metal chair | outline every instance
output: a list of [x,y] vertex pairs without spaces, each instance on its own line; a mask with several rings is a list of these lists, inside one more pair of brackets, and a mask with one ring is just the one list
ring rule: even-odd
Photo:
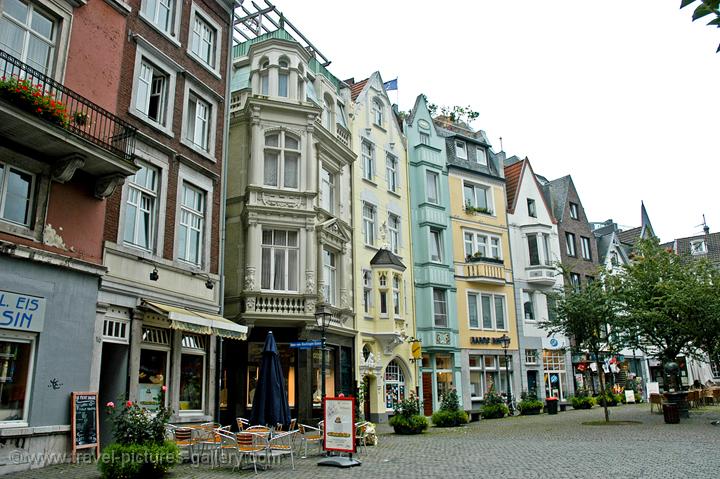
[[356,442],[363,446],[364,452],[367,453],[368,426],[370,423],[366,421],[355,423],[356,433]]
[[267,437],[263,434],[256,434],[252,432],[239,432],[236,436],[238,459],[237,467],[240,468],[242,459],[251,457],[255,473],[257,473],[257,458],[264,456],[267,458]]
[[247,418],[237,417],[236,420],[238,428],[239,431],[243,431],[245,429],[250,426],[250,422]]
[[194,464],[194,449],[196,445],[196,441],[194,437],[193,430],[189,428],[174,428],[173,432],[174,440],[175,445],[179,448],[182,454],[183,449],[188,451],[189,460]]
[[296,430],[284,432],[275,435],[268,440],[268,450],[269,458],[274,459],[280,459],[284,456],[289,455],[291,458],[292,469],[294,470],[294,441],[298,431]]
[[302,444],[304,444],[304,453],[302,458],[307,458],[308,443],[319,444],[319,452],[322,452],[323,434],[323,429],[324,423],[322,421],[318,423],[318,427],[308,426],[310,425],[299,424],[299,432]]

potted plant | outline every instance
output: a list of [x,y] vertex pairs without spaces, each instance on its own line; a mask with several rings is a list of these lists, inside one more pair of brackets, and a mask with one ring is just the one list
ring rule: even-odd
[[479,213],[491,215],[494,213],[489,208],[483,207],[479,207],[473,206],[468,200],[465,205],[465,210],[466,214],[470,214]]
[[485,395],[484,403],[481,409],[481,415],[483,419],[489,419],[502,418],[510,412],[503,398],[499,395],[491,391]]
[[78,111],[74,113],[73,118],[73,123],[77,126],[81,127],[85,126],[89,126],[91,122],[88,114],[89,113]]
[[161,477],[180,461],[179,449],[174,442],[165,440],[166,427],[172,412],[164,406],[164,396],[167,386],[163,386],[157,401],[159,405],[157,410],[151,411],[131,401],[127,401],[122,407],[116,407],[113,402],[107,402],[106,411],[113,425],[114,442],[104,448],[97,465],[104,479],[123,479]]
[[69,124],[69,117],[66,111],[66,106],[61,102],[56,100],[54,96],[45,93],[43,84],[33,84],[29,79],[22,79],[15,75],[9,77],[4,76],[0,78],[0,97],[19,108],[39,117],[44,118],[62,127],[66,128]]
[[396,434],[419,434],[428,428],[428,421],[426,417],[420,414],[419,401],[413,395],[395,404],[394,414],[388,423],[393,427]]
[[452,389],[443,394],[442,397],[440,410],[433,413],[431,418],[434,425],[438,427],[453,427],[465,424],[467,423],[469,419],[467,413],[459,407],[460,405],[456,390]]
[[534,392],[523,392],[521,395],[521,401],[517,404],[518,409],[522,415],[536,415],[541,413],[543,407],[543,403],[539,400]]
[[571,396],[570,398],[573,409],[590,409],[595,405],[595,401],[586,389],[578,389],[575,395]]

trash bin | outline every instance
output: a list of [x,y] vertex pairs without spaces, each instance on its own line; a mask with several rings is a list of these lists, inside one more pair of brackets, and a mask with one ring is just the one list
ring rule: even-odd
[[664,419],[665,423],[670,424],[678,424],[680,421],[679,409],[678,404],[671,403],[663,404],[663,411]]
[[546,400],[545,409],[548,414],[557,414],[558,412],[558,398],[554,397],[547,397]]

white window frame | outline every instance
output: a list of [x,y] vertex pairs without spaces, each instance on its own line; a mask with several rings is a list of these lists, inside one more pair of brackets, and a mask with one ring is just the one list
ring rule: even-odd
[[321,177],[321,207],[331,214],[335,214],[336,182],[336,174],[332,172],[322,165],[320,173]]
[[579,206],[578,204],[573,202],[569,202],[570,217],[573,219],[578,220],[579,218]]
[[431,138],[429,133],[425,132],[419,132],[419,138],[420,144],[426,145],[430,145],[431,142]]
[[[171,361],[172,357],[171,353],[173,340],[173,331],[165,328],[161,328],[154,326],[143,324],[141,332],[140,343],[140,354],[138,357],[138,367],[140,367],[140,361],[141,351],[144,349],[162,352],[164,352],[166,356],[165,372],[164,383],[169,390],[172,385],[171,382],[172,376],[172,366]],[[169,342],[165,343],[146,342],[142,340],[146,329],[153,329],[165,331]],[[165,406],[167,407],[169,400],[169,395],[165,393],[164,398]],[[139,382],[138,380],[138,387],[142,387]]]
[[398,403],[405,399],[407,395],[407,388],[405,378],[405,373],[402,368],[398,359],[394,358],[388,363],[383,378],[385,385],[385,407],[386,411],[391,411],[398,404],[391,401],[391,404],[388,404],[388,394],[391,390],[397,392],[397,396],[391,394],[390,398],[397,397]]
[[[182,366],[182,356],[184,355],[201,356],[203,360],[203,379],[201,389],[201,409],[195,409],[179,410],[179,415],[196,415],[205,411],[206,405],[206,399],[209,380],[207,366],[207,345],[205,345],[205,349],[181,347],[179,361]],[[178,388],[180,388],[180,384],[178,384]]]
[[375,145],[368,141],[362,139],[361,145],[362,167],[363,172],[362,177],[364,179],[373,182],[376,174],[375,153]]
[[5,427],[28,427],[28,416],[30,405],[30,400],[34,390],[33,386],[34,368],[36,357],[36,343],[37,335],[18,331],[2,330],[0,333],[0,341],[23,343],[30,344],[30,353],[25,389],[26,394],[24,399],[23,410],[23,418],[20,420],[4,421],[0,421],[0,428]]
[[[478,201],[478,191],[484,191],[485,197],[486,208],[490,213],[482,213],[494,216],[496,214],[493,195],[493,188],[489,185],[482,184],[469,181],[463,181],[463,197],[464,205],[470,204],[470,206],[477,208],[481,207]],[[466,188],[471,188],[473,193],[472,201],[468,200],[466,193]]]
[[468,157],[467,152],[467,145],[465,141],[457,139],[454,140],[456,158],[461,159],[467,160]]
[[388,153],[386,156],[386,175],[387,189],[392,192],[396,193],[399,188],[399,162],[397,157]]
[[384,110],[385,108],[383,102],[377,98],[372,99],[372,112],[373,124],[382,128],[384,128],[384,121],[385,117]]
[[[300,248],[301,236],[299,231],[292,229],[286,229],[278,227],[269,227],[262,229],[261,238],[265,231],[279,231],[287,233],[292,232],[296,233],[297,244],[293,246],[287,244],[283,245],[267,244],[261,242],[261,256],[263,249],[270,249],[270,263],[269,288],[263,287],[263,268],[262,255],[260,262],[261,267],[260,276],[260,286],[263,291],[288,292],[298,292],[300,287],[299,283],[300,265]],[[284,253],[284,269],[282,272],[284,280],[284,289],[274,289],[276,271],[275,264],[275,252],[281,249]],[[290,289],[291,276],[290,275],[290,250],[295,251],[295,256],[297,263],[295,266],[296,272],[296,276],[294,280],[296,287],[295,289]],[[274,242],[274,232],[273,234],[273,244]]]
[[[207,225],[207,220],[205,211],[208,200],[205,191],[189,182],[183,181],[180,187],[182,192],[181,197],[185,196],[185,191],[190,191],[192,195],[200,198],[200,210],[197,210],[193,207],[182,204],[179,205],[180,215],[178,222],[178,226],[179,232],[186,230],[184,251],[180,250],[178,238],[178,260],[184,262],[194,265],[202,265],[203,258],[204,238],[204,231]],[[190,240],[191,234],[197,234],[200,243],[197,254],[199,257],[194,260],[190,258],[192,253]],[[181,218],[186,214],[191,221],[186,222]],[[200,226],[193,225],[197,219]]]
[[[432,288],[432,303],[433,325],[435,327],[445,328],[449,327],[448,306],[447,289],[439,288]],[[444,313],[445,323],[444,325],[438,324],[437,320],[438,316],[436,305],[436,299],[435,295],[436,291],[438,292],[442,292],[442,303],[444,303]]]
[[[278,61],[277,76],[278,79],[277,84],[278,87],[277,92],[277,98],[289,98],[290,90],[290,60],[286,56],[282,56]],[[285,81],[285,89],[284,94],[282,94],[281,87],[281,78],[284,77]]]
[[[0,18],[14,25],[23,31],[23,35],[21,52],[10,51],[6,48],[7,53],[14,56],[25,63],[45,74],[52,77],[52,72],[54,67],[56,56],[56,48],[57,38],[60,33],[60,22],[43,3],[39,5],[31,0],[22,0],[20,1],[28,7],[27,16],[22,22],[6,13],[0,9]],[[41,42],[48,47],[48,56],[45,67],[41,68],[36,64],[30,64],[28,56],[30,49],[30,37]],[[35,12],[52,23],[51,37],[48,37],[33,28],[32,21]],[[20,53],[19,57],[16,53]]]
[[[183,164],[179,164],[176,204],[176,216],[174,240],[173,256],[175,264],[184,268],[192,267],[194,269],[199,268],[204,271],[209,271],[210,257],[211,239],[213,224],[213,212],[212,208],[214,201],[213,183],[211,179]],[[201,257],[199,263],[194,263],[180,259],[179,242],[180,222],[182,207],[183,184],[186,183],[205,193],[205,204],[204,229],[202,237],[203,245],[200,251]]]
[[[213,161],[216,161],[216,142],[217,118],[219,110],[219,106],[216,100],[210,95],[204,94],[203,89],[193,83],[189,79],[185,81],[184,94],[184,107],[182,115],[181,142],[196,152]],[[191,132],[190,123],[190,104],[193,100],[205,103],[209,110],[208,113],[206,138],[207,144],[207,150],[189,138]],[[196,134],[193,130],[193,138]],[[197,119],[197,108],[195,112]]]
[[550,235],[546,233],[542,233],[542,249],[544,257],[544,264],[549,267],[552,263],[552,261],[549,244],[550,239]]
[[391,251],[396,254],[399,254],[400,244],[400,235],[401,221],[399,216],[393,213],[388,213],[388,223],[389,245]]
[[323,273],[324,293],[324,297],[327,302],[332,305],[337,305],[337,277],[338,253],[324,246],[323,251]]
[[[0,221],[23,228],[32,229],[35,218],[35,200],[39,179],[38,175],[9,163],[4,162],[0,162],[3,169],[0,179]],[[8,181],[9,176],[7,172],[11,169],[23,174],[30,175],[31,181],[29,194],[26,211],[27,223],[21,223],[8,219],[3,216],[7,203]]]
[[[374,247],[376,239],[377,215],[377,206],[367,201],[363,201],[362,204],[363,236],[364,245]],[[370,208],[368,211],[372,213],[372,216],[366,215],[366,208]]]
[[576,243],[576,237],[574,233],[570,232],[565,232],[566,248],[566,252],[568,256],[575,257],[577,256]]
[[[505,294],[493,294],[477,290],[468,290],[466,294],[468,317],[468,328],[474,330],[497,331],[509,331],[509,324],[507,299]],[[482,299],[484,296],[490,298],[491,320],[491,327],[485,327],[484,322]],[[496,300],[502,298],[504,327],[498,327],[497,322],[497,317],[496,313],[497,309]],[[470,302],[475,300],[475,310],[477,314],[477,326],[471,326],[470,309]],[[472,295],[475,299],[471,298]]]
[[592,254],[591,247],[590,238],[582,236],[580,237],[581,241],[581,247],[582,255],[583,259],[590,260],[592,260]]
[[[263,185],[273,188],[289,190],[299,190],[301,183],[302,149],[302,138],[293,134],[289,134],[282,130],[266,131],[262,138],[263,144]],[[274,153],[277,155],[276,176],[276,185],[272,185],[265,182],[266,169],[265,156],[266,153]],[[288,153],[297,157],[297,165],[296,169],[297,177],[295,178],[296,186],[285,186],[286,157]],[[287,135],[297,141],[298,145],[296,149],[286,147]],[[267,137],[278,135],[278,146],[273,146],[267,145]]]
[[148,12],[150,2],[147,0],[143,0],[139,12],[139,17],[149,24],[152,28],[160,33],[176,45],[179,45],[179,30],[182,13],[182,8],[178,8],[178,0],[169,0],[171,18],[167,29],[162,28],[157,22],[157,13],[160,6],[160,0],[155,0],[155,12]]
[[373,303],[372,284],[373,278],[371,270],[364,269],[362,270],[363,286],[363,308],[365,315],[370,314]]
[[699,255],[707,253],[707,245],[705,239],[694,240],[690,241],[690,250],[692,255]]
[[[433,204],[439,204],[440,200],[439,181],[439,173],[435,171],[430,170],[426,170],[426,182],[425,180],[426,196],[427,202]],[[433,199],[431,193],[435,194]],[[430,187],[428,186],[432,186],[432,192]]]
[[476,148],[476,162],[479,164],[484,166],[488,166],[488,162],[487,153],[485,149],[485,148],[478,146]]
[[539,357],[537,349],[526,349],[524,350],[525,356],[525,364],[530,365],[537,365],[538,363],[538,357]]
[[531,198],[527,198],[526,201],[527,202],[528,216],[533,218],[537,218],[537,205],[535,200]]
[[[154,190],[148,187],[147,180],[145,185],[141,185],[132,180],[137,176],[137,173],[127,179],[126,195],[124,195],[122,206],[124,210],[124,214],[122,227],[123,231],[122,237],[122,243],[129,247],[138,248],[150,252],[155,251],[156,242],[158,237],[158,208],[160,201],[161,175],[162,170],[154,165],[141,161],[137,163],[141,168],[140,172],[144,168],[148,171],[152,171],[155,175],[155,181]],[[137,241],[139,233],[139,218],[142,211],[143,200],[146,196],[152,199],[152,208],[148,211],[149,221],[149,236],[147,240],[147,246],[143,246]],[[126,222],[128,215],[128,211],[132,205],[136,210],[136,215],[133,227],[133,237],[130,241],[126,239],[126,234],[129,233]],[[137,191],[138,204],[132,204],[131,200],[132,193]]]
[[[219,78],[221,76],[220,69],[223,31],[220,25],[212,19],[210,15],[200,8],[194,3],[192,3],[188,29],[187,50],[188,55],[209,71]],[[214,44],[210,53],[211,58],[209,62],[202,58],[198,53],[193,50],[193,38],[195,34],[195,27],[196,19],[200,19],[200,21],[205,23],[214,34],[213,39]]]
[[[530,290],[522,290],[522,310],[523,317],[526,322],[537,322],[538,318],[538,312],[536,307],[535,298],[534,292]],[[531,308],[532,318],[528,318],[526,312],[525,305],[529,303]]]
[[[442,230],[433,228],[429,228],[429,242],[428,255],[430,262],[437,263],[442,263],[444,254],[443,247],[443,243]],[[437,248],[437,253],[438,253],[436,257],[433,256],[433,249]]]
[[[463,232],[463,240],[465,256],[472,255],[484,248],[483,256],[489,258],[499,260],[503,260],[502,241],[502,237],[488,233],[465,229]],[[497,241],[497,244],[493,244],[493,240]],[[498,254],[494,255],[494,250]]]
[[[174,136],[172,129],[174,115],[177,68],[164,61],[161,57],[138,45],[137,48],[134,68],[133,87],[129,109],[129,113],[164,133],[173,139]],[[148,116],[146,112],[138,108],[137,104],[139,100],[138,93],[139,85],[141,81],[140,76],[144,62],[156,68],[165,75],[167,79],[166,92],[163,109],[163,121],[156,121]],[[148,97],[145,105],[149,105],[150,91],[148,89]],[[153,85],[149,83],[149,88]]]
[[401,276],[397,274],[393,274],[391,287],[392,286],[393,313],[395,318],[401,318],[402,311],[401,300]]

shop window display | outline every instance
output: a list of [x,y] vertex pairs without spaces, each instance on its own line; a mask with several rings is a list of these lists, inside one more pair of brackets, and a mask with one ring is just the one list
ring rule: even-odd
[[158,398],[160,395],[162,386],[166,384],[168,360],[168,351],[142,348],[140,355],[140,367],[138,377],[138,402],[141,406],[151,410],[156,410],[159,406]]
[[25,419],[25,403],[27,391],[28,372],[32,350],[30,342],[0,341],[0,422],[13,421],[20,421]]

